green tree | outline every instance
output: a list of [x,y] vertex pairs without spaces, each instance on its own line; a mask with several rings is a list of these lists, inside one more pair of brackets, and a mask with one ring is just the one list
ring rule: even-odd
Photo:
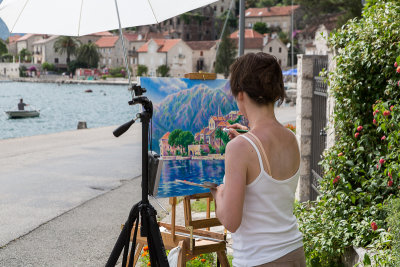
[[8,53],[8,51],[7,47],[5,43],[1,38],[0,41],[0,56],[2,56],[4,54]]
[[166,64],[164,65],[160,65],[156,70],[157,75],[163,77],[169,77],[169,73],[170,69]]
[[74,74],[76,70],[76,69],[81,68],[87,68],[89,67],[86,63],[75,60],[70,61],[67,65],[68,65],[68,71]]
[[68,36],[60,36],[55,42],[53,47],[55,52],[60,54],[61,55],[66,54],[67,56],[66,60],[67,64],[71,61],[70,60],[71,55],[76,55],[78,49],[80,45],[80,43],[76,38]]
[[77,61],[84,63],[90,68],[97,68],[100,58],[100,54],[98,50],[98,46],[94,43],[93,42],[89,42],[89,43],[81,45],[77,50]]
[[209,148],[210,154],[216,154],[216,149],[211,146],[211,144],[209,144]]
[[303,20],[305,24],[310,25],[314,25],[319,24],[325,20],[327,14],[341,13],[341,15],[337,26],[339,27],[345,23],[350,19],[357,17],[361,17],[362,7],[362,1],[358,0],[297,0],[297,3],[301,6],[304,13]]
[[261,34],[269,33],[270,31],[266,23],[262,22],[256,22],[253,26],[253,30]]
[[25,61],[29,61],[27,62],[31,61],[31,57],[32,53],[25,48],[23,49],[19,52],[19,56],[22,62]]
[[6,53],[2,55],[1,56],[0,58],[2,62],[12,62],[13,58],[13,55],[9,54],[10,53]]
[[46,62],[45,62],[43,63],[42,64],[42,69],[45,70],[49,71],[53,71],[55,68],[54,64]]
[[137,70],[137,76],[146,76],[148,72],[148,67],[144,65],[140,65],[139,63]]
[[219,45],[218,52],[216,60],[215,72],[219,73],[223,73],[226,79],[229,75],[229,69],[230,65],[234,62],[237,52],[236,53],[235,42],[231,39],[229,37],[229,33],[225,32]]
[[242,117],[242,115],[240,115],[234,120],[228,120],[228,123],[232,125],[236,123],[239,123],[241,121]]
[[194,143],[194,138],[193,134],[189,131],[182,131],[179,135],[178,139],[178,143],[184,148],[188,151],[188,146]]
[[180,129],[176,129],[172,131],[169,136],[168,140],[168,144],[171,146],[179,146],[179,141],[178,139],[180,135],[183,131]]

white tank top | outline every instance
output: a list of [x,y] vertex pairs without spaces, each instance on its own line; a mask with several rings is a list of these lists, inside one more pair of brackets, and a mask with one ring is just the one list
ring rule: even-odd
[[297,220],[293,213],[293,208],[299,175],[299,169],[294,176],[285,180],[277,180],[273,178],[264,170],[263,163],[258,147],[247,137],[243,135],[239,135],[247,140],[253,146],[257,153],[261,171],[258,177],[250,184],[246,186],[242,219],[241,224],[235,233],[232,233],[233,243],[233,267],[240,267],[255,266],[271,262],[298,248],[303,246],[302,235],[298,228]]

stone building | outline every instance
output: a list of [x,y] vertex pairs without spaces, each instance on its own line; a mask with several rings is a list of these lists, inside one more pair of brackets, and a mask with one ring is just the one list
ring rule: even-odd
[[281,66],[282,67],[286,67],[288,64],[288,49],[286,45],[278,38],[273,38],[275,39],[269,38],[265,38],[264,41],[264,46],[262,50],[264,52],[272,55],[275,56]]
[[164,21],[158,24],[149,25],[143,26],[139,26],[137,29],[139,33],[155,32],[162,33],[163,37],[169,39],[181,39],[185,41],[190,41],[213,40],[218,39],[217,32],[215,26],[214,8],[209,5],[202,8],[197,9],[180,15]]
[[299,8],[299,5],[292,6],[279,6],[260,8],[250,8],[245,11],[245,26],[251,29],[256,22],[264,22],[270,28],[280,28],[284,32],[288,34],[291,32],[291,18],[292,12],[296,12]]
[[21,50],[26,49],[31,52],[33,51],[33,44],[38,41],[44,39],[45,35],[33,34],[25,34],[25,35],[21,37],[16,41],[17,45],[17,54],[20,53]]
[[114,35],[110,32],[106,31],[104,32],[100,32],[87,35],[77,37],[77,41],[78,39],[81,44],[86,44],[91,42],[95,43],[102,37],[108,36],[109,37]]
[[[217,17],[221,16],[222,14],[228,10],[229,10],[230,5],[232,0],[220,0],[216,2],[215,2],[209,5],[213,8],[214,12],[214,15]],[[232,11],[232,14],[235,14],[235,3],[233,3],[231,11]]]
[[[103,36],[98,40],[94,43],[98,46],[98,50],[101,56],[99,64],[101,68],[107,67],[105,68],[114,68],[118,67],[125,66],[124,59],[124,55],[122,45],[122,39],[118,36]],[[127,41],[124,42],[127,43]]]
[[18,54],[17,49],[17,41],[20,37],[21,39],[21,35],[13,35],[8,38],[7,45],[8,53],[15,56]]
[[192,72],[192,51],[190,47],[181,39],[151,39],[137,50],[138,54],[138,60],[139,64],[144,65],[148,67],[148,75],[153,77],[157,75],[156,71],[159,66],[163,65],[167,65],[170,69],[169,74],[173,77],[183,77],[187,73]]
[[[45,62],[49,63],[54,64],[56,68],[67,68],[67,57],[66,53],[62,54],[55,52],[54,48],[54,44],[60,36],[54,35],[37,41],[33,43],[33,51],[32,49],[33,56],[33,60],[35,64],[41,64]],[[74,60],[75,56],[70,54],[70,60]]]
[[[257,32],[252,29],[245,29],[245,33],[244,48],[244,54],[261,52],[263,48],[263,42],[264,36],[261,34]],[[234,31],[230,36],[230,37],[235,43],[238,49],[239,31]]]
[[192,71],[197,72],[202,71],[207,72],[211,72],[215,66],[216,55],[217,45],[217,41],[191,41],[186,43],[192,50]]

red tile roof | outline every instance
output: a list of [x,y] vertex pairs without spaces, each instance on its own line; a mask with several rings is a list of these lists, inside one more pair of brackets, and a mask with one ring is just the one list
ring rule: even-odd
[[138,52],[147,52],[148,50],[148,44],[149,44],[151,40],[155,41],[158,46],[158,48],[157,52],[167,52],[179,42],[182,40],[180,39],[152,39],[140,47],[137,51]]
[[[257,32],[252,29],[245,29],[245,38],[263,38],[263,35]],[[235,39],[239,38],[238,33],[239,35],[239,31],[237,31],[233,32],[230,36],[230,38]]]
[[212,116],[212,119],[215,121],[223,121],[224,119],[224,117]]
[[161,138],[161,140],[168,140],[170,133],[171,132],[168,132],[164,134]]
[[114,47],[116,43],[119,38],[119,36],[105,36],[96,41],[96,45],[100,48],[110,47]]
[[[248,38],[250,39],[245,38],[244,43],[244,49],[260,49],[260,51],[262,50],[263,46],[263,39],[261,38]],[[237,49],[238,47],[238,39],[233,39],[234,42],[236,46]]]
[[208,130],[206,134],[207,135],[211,135],[215,130]]
[[216,42],[217,41],[190,41],[185,43],[193,50],[208,50],[215,46]]
[[[124,33],[124,37],[129,41],[131,42],[134,41],[138,41],[139,35],[138,33]],[[140,41],[144,41],[143,39]]]
[[21,35],[15,35],[13,36],[9,36],[8,40],[9,42],[9,44],[16,42],[20,37],[21,39]]
[[231,124],[225,121],[222,121],[218,123],[217,127],[223,127],[228,126]]
[[299,8],[299,5],[295,5],[293,6],[278,6],[262,8],[250,8],[245,11],[245,17],[262,17],[281,16],[287,16],[291,15],[292,10]]
[[205,130],[204,127],[200,132],[200,134],[204,134]]

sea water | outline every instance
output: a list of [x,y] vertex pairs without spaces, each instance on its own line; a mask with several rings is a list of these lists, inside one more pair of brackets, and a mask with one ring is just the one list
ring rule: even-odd
[[[4,139],[45,134],[67,131],[72,130],[76,130],[79,121],[86,121],[88,128],[92,128],[123,124],[133,118],[134,118],[140,107],[135,106],[129,106],[128,102],[132,97],[127,85],[105,85],[67,84],[47,83],[9,82],[0,82],[0,139]],[[22,97],[25,103],[30,105],[24,109],[36,109],[40,110],[40,116],[35,118],[13,119],[9,119],[4,111],[17,110],[17,104]],[[85,90],[92,90],[92,93],[86,93]]]

